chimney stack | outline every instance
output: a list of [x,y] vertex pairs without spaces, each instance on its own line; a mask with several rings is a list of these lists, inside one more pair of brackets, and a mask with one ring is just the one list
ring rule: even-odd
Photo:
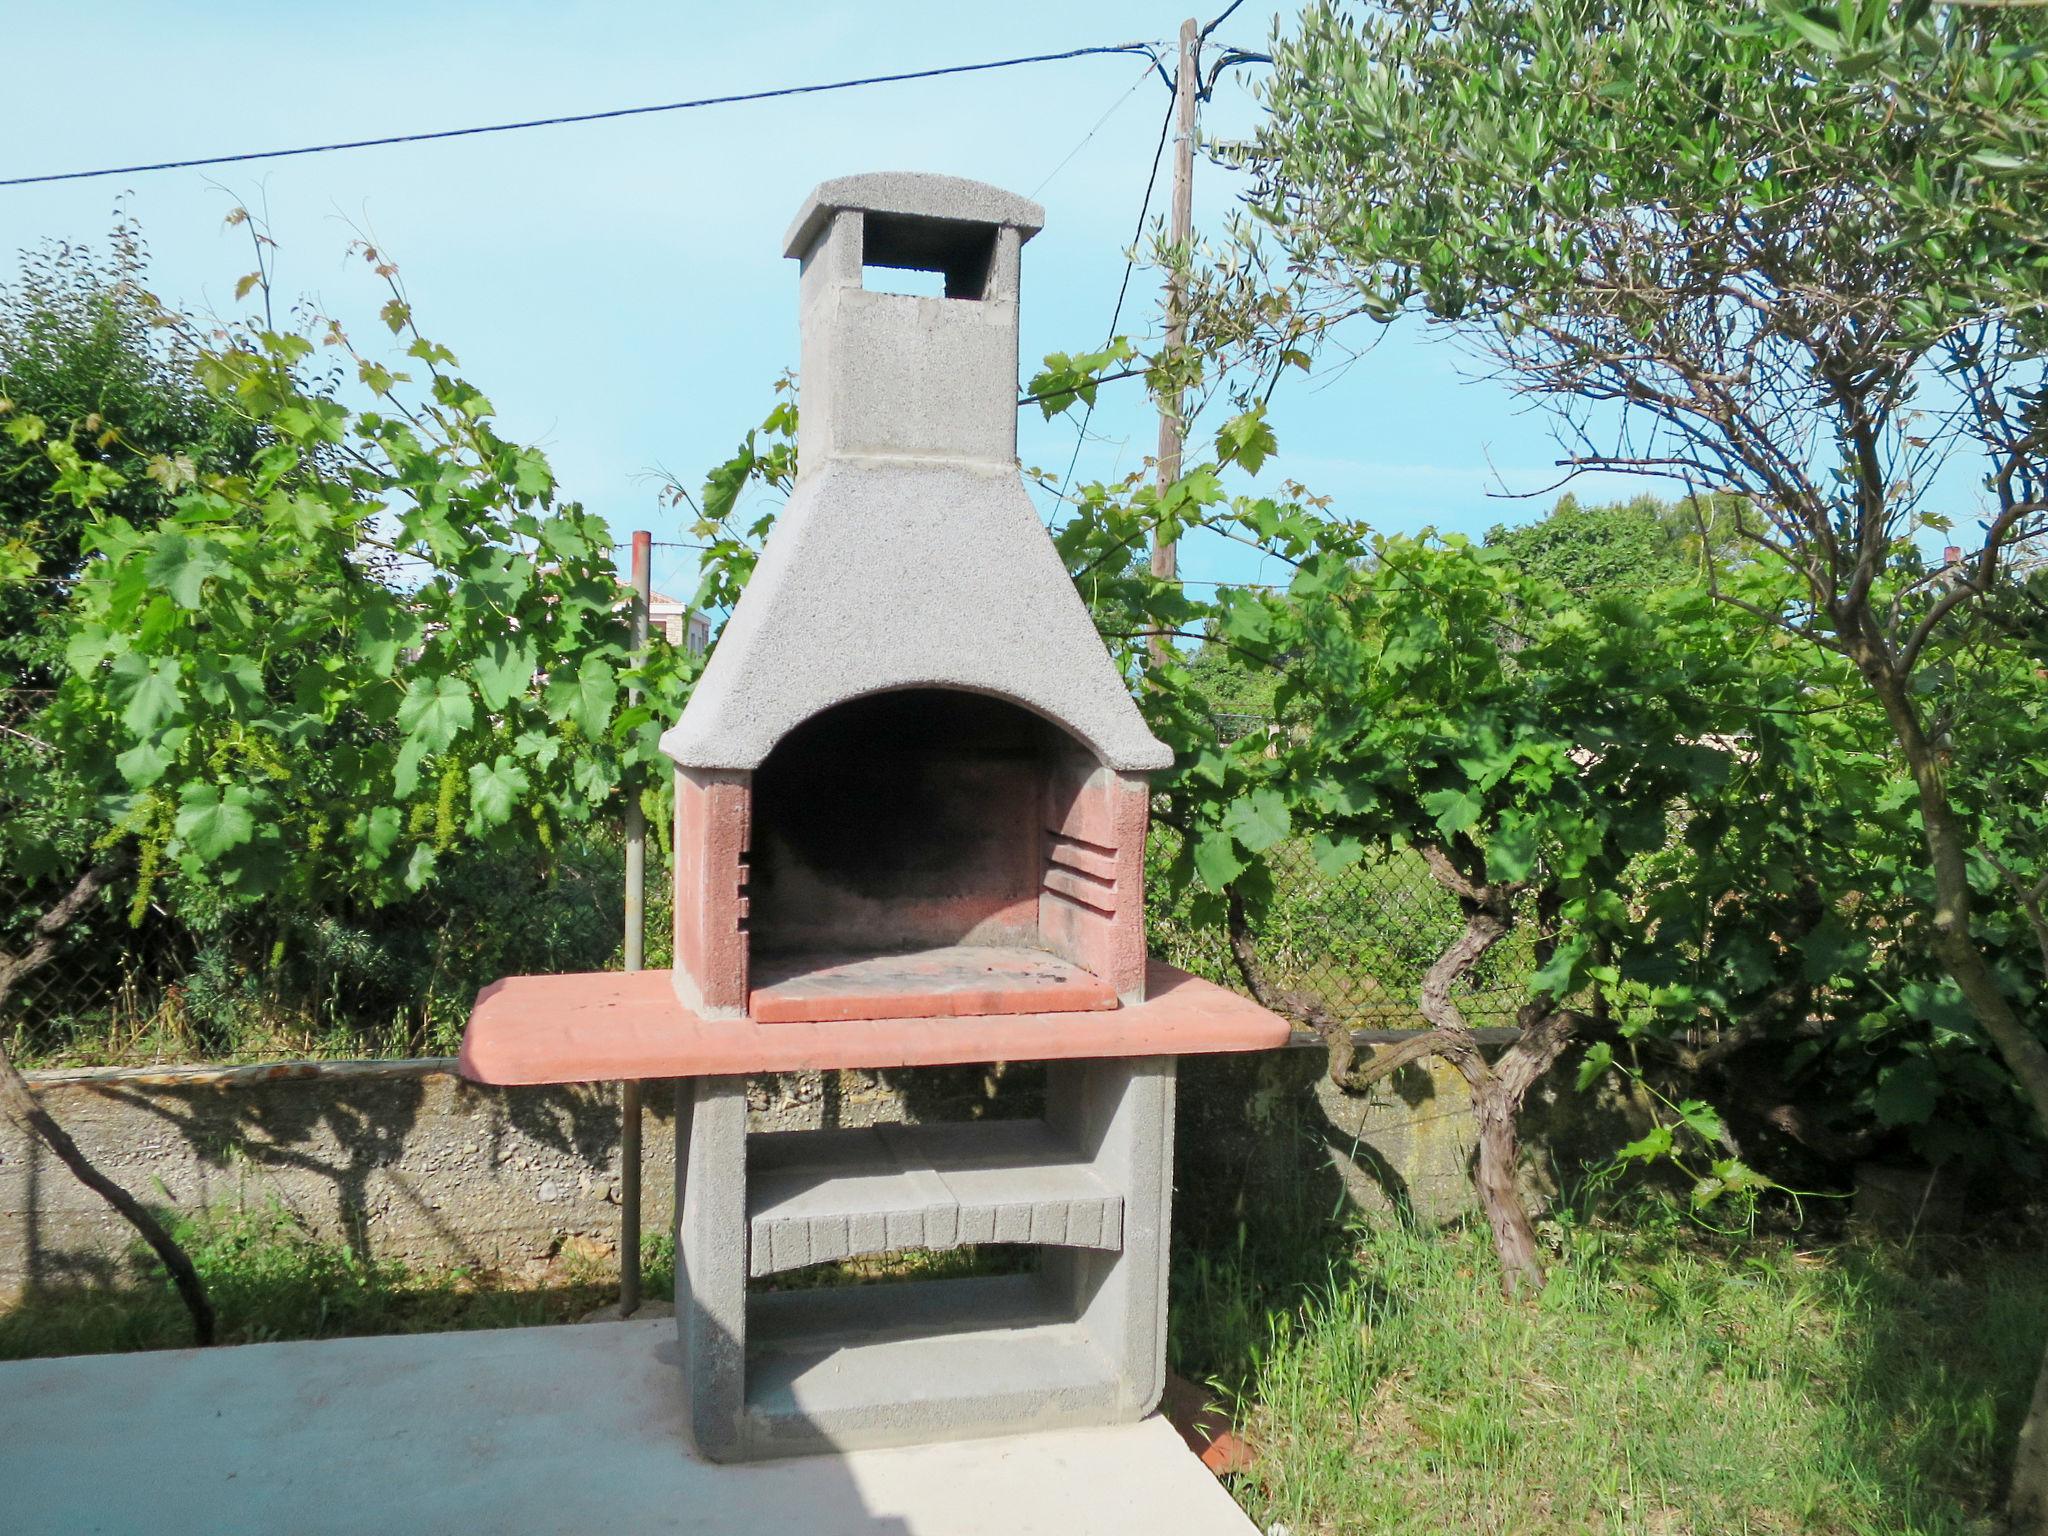
[[[1020,250],[1044,223],[1040,206],[998,188],[929,174],[880,173],[834,179],[815,188],[789,229],[783,254],[802,262],[799,466],[812,473],[839,457],[908,457],[967,461],[1009,467],[1015,463]],[[867,291],[862,270],[871,266],[943,273],[944,298]]]

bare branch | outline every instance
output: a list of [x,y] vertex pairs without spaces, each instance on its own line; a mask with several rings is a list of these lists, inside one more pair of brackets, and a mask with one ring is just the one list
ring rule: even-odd
[[[37,1099],[27,1082],[0,1045],[0,1106],[33,1134],[82,1182],[115,1209],[145,1240],[164,1264],[192,1316],[196,1343],[209,1346],[215,1339],[215,1315],[203,1284],[187,1254],[150,1211],[117,1183],[101,1173]],[[0,952],[0,1006],[22,979],[50,961],[65,929],[87,908],[126,863],[125,856],[118,855],[92,867],[34,924],[32,946],[19,956]]]

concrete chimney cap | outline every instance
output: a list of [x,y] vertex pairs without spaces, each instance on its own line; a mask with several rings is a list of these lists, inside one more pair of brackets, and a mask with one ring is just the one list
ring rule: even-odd
[[808,196],[785,237],[784,255],[793,258],[802,258],[831,214],[842,209],[1017,229],[1023,242],[1044,227],[1045,217],[1042,205],[987,183],[930,173],[908,172],[875,172],[836,178],[820,183]]

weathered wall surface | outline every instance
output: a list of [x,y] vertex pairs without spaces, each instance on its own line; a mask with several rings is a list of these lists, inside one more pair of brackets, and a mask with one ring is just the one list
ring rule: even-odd
[[[97,1166],[149,1203],[193,1209],[281,1204],[321,1236],[346,1240],[361,1254],[495,1266],[541,1253],[564,1235],[601,1232],[616,1201],[618,1128],[616,1089],[590,1088],[508,1092],[476,1088],[453,1075],[450,1061],[327,1064],[220,1070],[106,1071],[30,1074],[39,1096]],[[14,1123],[0,1120],[0,1296],[30,1285],[109,1275],[134,1242],[125,1224]],[[666,1156],[668,1138],[650,1123],[646,1144],[655,1157]],[[649,1169],[650,1193],[666,1188],[658,1171]]]
[[[39,1096],[97,1166],[152,1204],[187,1209],[284,1207],[317,1236],[346,1242],[362,1256],[498,1268],[546,1257],[572,1236],[612,1244],[617,1236],[620,1126],[617,1085],[506,1089],[479,1087],[455,1076],[452,1059],[285,1064],[243,1068],[116,1069],[28,1074]],[[134,1244],[133,1232],[16,1123],[0,1115],[0,1300],[33,1285],[118,1277]],[[1030,1073],[975,1068],[923,1073],[903,1087],[876,1073],[808,1074],[761,1080],[750,1090],[750,1109],[759,1127],[789,1129],[1032,1110]],[[643,1229],[659,1232],[672,1220],[673,1095],[654,1084],[647,1093],[643,1132]]]
[[[1193,1058],[1182,1061],[1176,1176],[1176,1226],[1185,1240],[1211,1246],[1232,1244],[1239,1224],[1289,1235],[1349,1210],[1438,1224],[1477,1209],[1469,1172],[1477,1140],[1467,1085],[1454,1068],[1434,1058],[1400,1069],[1362,1095],[1348,1095],[1330,1082],[1321,1045],[1297,1035],[1296,1047],[1255,1056]],[[1604,1157],[1643,1129],[1607,1096],[1574,1094],[1570,1085],[1573,1064],[1569,1059],[1529,1098],[1522,1116],[1522,1191],[1539,1209],[1588,1161]],[[1512,1030],[1477,1030],[1484,1047],[1502,1046]],[[1388,1033],[1359,1033],[1360,1046],[1388,1042]]]
[[[39,1094],[97,1165],[150,1202],[187,1209],[283,1206],[315,1234],[349,1243],[359,1254],[418,1263],[510,1267],[549,1256],[571,1237],[612,1244],[618,1225],[619,1123],[617,1085],[500,1089],[464,1083],[447,1060],[31,1073]],[[1368,1097],[1344,1097],[1326,1081],[1322,1050],[1310,1048],[1182,1061],[1175,1223],[1197,1233],[1221,1230],[1250,1213],[1338,1211],[1344,1203],[1438,1221],[1468,1208],[1472,1126],[1463,1082],[1450,1070],[1405,1069]],[[134,1245],[129,1229],[12,1122],[0,1117],[0,1300],[36,1284],[117,1277]],[[850,1072],[761,1079],[750,1088],[750,1113],[759,1129],[1036,1113],[1043,1076],[1036,1069],[990,1067],[904,1073]],[[643,1228],[659,1232],[672,1222],[673,1097],[656,1084],[646,1094]]]

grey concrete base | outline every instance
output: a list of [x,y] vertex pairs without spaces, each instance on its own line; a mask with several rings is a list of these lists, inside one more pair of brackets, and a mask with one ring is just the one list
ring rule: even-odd
[[[678,1339],[690,1384],[689,1431],[699,1453],[722,1462],[1140,1420],[1155,1408],[1163,1387],[1175,1067],[1170,1057],[1059,1063],[1047,1076],[1044,1119],[866,1131],[749,1135],[741,1079],[697,1079],[678,1088]],[[749,1295],[748,1278],[817,1262],[908,1248],[953,1247],[963,1242],[1028,1244],[1043,1250],[1039,1273]]]
[[1038,1275],[842,1288],[763,1295],[751,1309],[743,1455],[759,1458],[1113,1423],[1128,1420],[1118,1366]]
[[456,1536],[584,1536],[593,1531],[731,1536],[1121,1536],[1157,1530],[1179,1536],[1249,1536],[1255,1529],[1164,1421],[718,1468],[688,1453],[671,1323],[636,1321],[576,1327],[287,1344],[0,1364],[0,1525],[13,1536],[72,1536],[76,1533],[337,1536]]

